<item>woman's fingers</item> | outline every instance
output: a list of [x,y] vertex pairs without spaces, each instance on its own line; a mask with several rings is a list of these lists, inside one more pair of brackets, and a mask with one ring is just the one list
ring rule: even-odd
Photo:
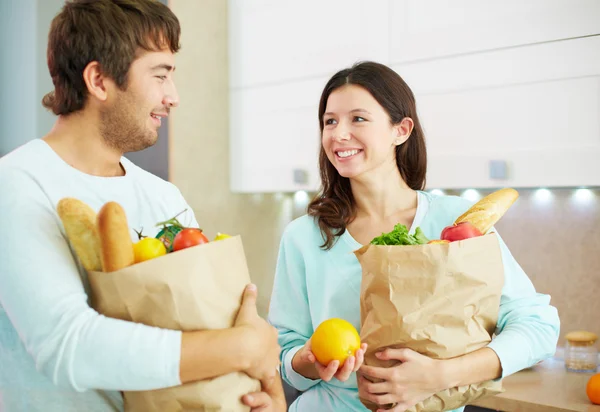
[[355,366],[356,361],[354,356],[351,356],[347,358],[342,367],[336,374],[336,378],[341,381],[343,382],[347,380],[350,376],[354,369],[354,364]]
[[329,382],[333,377],[337,371],[339,367],[339,361],[335,360],[325,366],[315,361],[315,366],[322,380]]
[[353,371],[356,372],[362,365],[364,361],[364,355],[366,351],[367,347],[367,344],[362,344],[360,349],[356,351],[356,360]]
[[316,361],[316,359],[313,353],[309,350],[305,348],[303,353],[302,356],[303,361],[307,362],[308,363],[315,363]]
[[382,394],[389,393],[392,388],[390,383],[386,381],[376,382],[372,382],[360,374],[358,377],[358,384],[361,391],[366,393],[373,394]]

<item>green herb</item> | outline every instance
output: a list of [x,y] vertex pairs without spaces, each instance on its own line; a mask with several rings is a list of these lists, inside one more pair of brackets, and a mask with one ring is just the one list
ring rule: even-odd
[[188,209],[185,209],[172,218],[163,222],[156,223],[156,226],[162,226],[162,228],[155,237],[163,242],[168,253],[172,251],[174,238],[184,227],[177,218]]
[[371,244],[376,245],[419,245],[428,243],[429,239],[424,234],[420,227],[417,227],[414,235],[411,235],[405,225],[397,224],[391,232],[387,233],[382,233],[382,235],[375,238],[371,241]]

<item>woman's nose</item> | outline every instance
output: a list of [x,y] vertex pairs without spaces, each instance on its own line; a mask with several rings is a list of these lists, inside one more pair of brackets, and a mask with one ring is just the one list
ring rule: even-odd
[[334,140],[339,141],[345,141],[350,140],[351,135],[349,130],[341,125],[336,128],[336,129],[333,135]]

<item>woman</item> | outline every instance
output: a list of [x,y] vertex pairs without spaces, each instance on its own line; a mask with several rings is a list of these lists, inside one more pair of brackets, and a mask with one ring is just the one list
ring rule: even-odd
[[[439,238],[441,231],[472,205],[460,197],[432,195],[424,192],[426,169],[426,148],[413,94],[408,86],[394,71],[383,65],[371,62],[364,62],[334,74],[325,87],[319,104],[319,119],[322,136],[320,163],[322,191],[308,207],[308,214],[290,223],[282,238],[269,317],[279,333],[283,377],[287,383],[304,393],[290,407],[291,411],[366,411],[358,395],[380,405],[398,403],[393,411],[402,411],[441,390],[503,377],[530,366],[554,353],[559,331],[559,321],[556,309],[549,305],[550,296],[537,294],[530,280],[501,241],[505,280],[495,338],[487,347],[452,360],[434,360],[407,349],[384,351],[380,358],[401,360],[396,367],[384,368],[363,366],[364,345],[342,367],[335,361],[328,365],[319,365],[311,351],[311,335],[322,321],[334,317],[346,319],[359,329],[360,323],[359,298],[362,268],[352,252],[400,222],[413,230],[419,225],[430,238]],[[372,383],[354,374],[359,369],[361,375],[377,378],[383,382]]]

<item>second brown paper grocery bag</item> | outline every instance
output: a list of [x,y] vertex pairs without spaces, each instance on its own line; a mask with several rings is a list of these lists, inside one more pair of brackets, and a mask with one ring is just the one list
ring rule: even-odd
[[[496,233],[447,244],[436,244],[413,246],[381,246],[367,245],[355,252],[363,270],[361,290],[361,341],[368,343],[368,350],[365,356],[365,365],[387,367],[393,365],[393,361],[381,361],[374,356],[376,352],[384,348],[408,348],[435,359],[446,359],[462,355],[486,346],[490,342],[497,323],[500,301],[504,279],[504,270],[499,242]],[[445,390],[419,403],[407,411],[414,412],[437,412],[455,409],[483,396],[501,393],[503,389],[500,379]],[[368,401],[360,399],[371,410],[376,410],[377,406]]]

